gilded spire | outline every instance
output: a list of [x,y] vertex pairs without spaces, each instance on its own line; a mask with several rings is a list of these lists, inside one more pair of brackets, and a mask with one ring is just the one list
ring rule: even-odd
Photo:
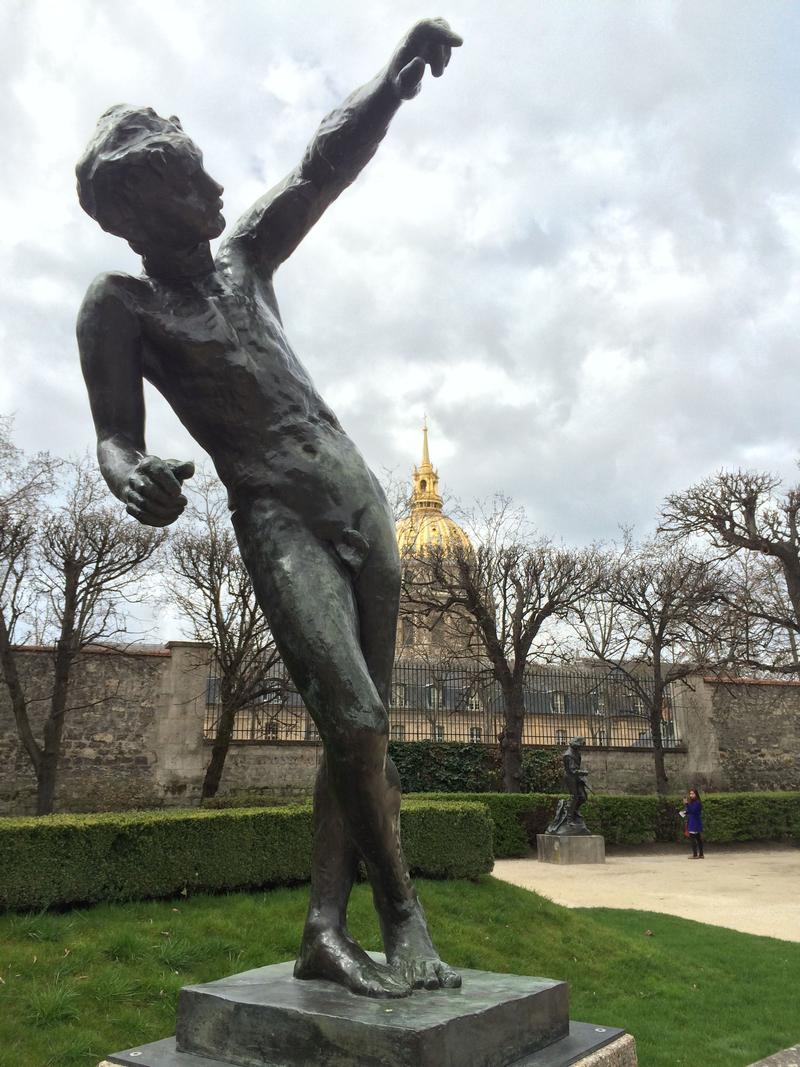
[[398,546],[402,554],[415,552],[425,548],[446,548],[458,545],[471,551],[470,543],[466,534],[455,521],[443,514],[443,501],[438,490],[439,474],[430,461],[427,416],[423,424],[422,458],[420,466],[413,469],[413,487],[410,502],[410,514],[398,522],[397,529]]
[[428,446],[428,432],[427,417],[425,414],[423,421],[423,439],[422,462],[422,466],[431,467]]
[[411,500],[411,511],[412,517],[423,511],[442,510],[443,502],[438,492],[438,473],[431,463],[429,454],[427,416],[423,424],[423,436],[422,459],[420,466],[413,471],[413,488]]

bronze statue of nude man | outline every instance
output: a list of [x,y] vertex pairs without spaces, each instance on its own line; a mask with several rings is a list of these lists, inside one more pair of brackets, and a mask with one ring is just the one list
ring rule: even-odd
[[[141,523],[162,527],[177,520],[186,503],[180,486],[194,466],[148,455],[144,435],[143,378],[157,387],[197,442],[208,452],[228,493],[240,549],[286,665],[320,732],[325,754],[314,792],[315,827],[311,900],[294,975],[333,980],[360,995],[402,997],[413,989],[460,986],[460,976],[438,957],[402,853],[399,834],[400,787],[396,770],[387,755],[387,716],[399,593],[399,563],[392,518],[381,488],[295,355],[285,335],[273,288],[272,276],[334,199],[350,184],[373,155],[401,103],[417,94],[427,65],[438,78],[461,40],[442,19],[421,21],[408,32],[383,70],[324,119],[297,168],[242,216],[213,259],[208,242],[223,232],[221,186],[204,171],[201,152],[184,133],[177,118],[163,119],[152,110],[117,106],[106,112],[76,169],[80,203],[103,229],[126,239],[143,260],[143,275],[103,274],[91,285],[80,310],[77,330],[81,359],[97,433],[99,464],[112,491]],[[376,964],[347,932],[346,911],[359,857],[365,862],[380,922],[388,966]]]

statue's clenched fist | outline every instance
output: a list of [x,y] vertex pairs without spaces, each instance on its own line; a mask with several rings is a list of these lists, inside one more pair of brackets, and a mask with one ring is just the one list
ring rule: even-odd
[[406,100],[413,98],[419,91],[426,64],[430,67],[433,77],[440,77],[449,62],[452,48],[462,45],[462,38],[452,30],[444,19],[436,18],[423,20],[414,25],[398,46],[389,64],[389,76],[400,98]]
[[155,456],[150,455],[142,458],[132,471],[125,486],[124,497],[127,512],[143,524],[156,527],[166,526],[177,520],[188,502],[182,492],[182,482],[194,474],[194,465],[191,461],[163,460]]

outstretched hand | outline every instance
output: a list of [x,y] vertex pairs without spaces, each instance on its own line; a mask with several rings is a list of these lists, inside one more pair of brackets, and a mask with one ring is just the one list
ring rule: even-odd
[[127,512],[143,524],[156,527],[164,527],[175,521],[186,507],[187,501],[182,492],[182,481],[193,476],[195,469],[192,461],[162,460],[155,456],[145,456],[132,471],[128,480],[124,496]]
[[452,48],[462,45],[462,38],[452,30],[443,18],[423,20],[414,25],[395,51],[388,68],[389,77],[400,98],[406,100],[413,98],[419,92],[426,65],[430,66],[433,77],[440,77],[449,62]]

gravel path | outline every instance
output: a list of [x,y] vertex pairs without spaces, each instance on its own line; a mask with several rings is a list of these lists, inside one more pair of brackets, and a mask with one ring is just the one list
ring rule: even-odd
[[705,860],[687,861],[687,852],[678,845],[644,850],[610,850],[605,864],[563,866],[526,859],[496,861],[493,873],[497,878],[537,892],[567,907],[606,907],[661,912],[745,932],[800,942],[800,849],[789,845],[739,846],[708,846]]

